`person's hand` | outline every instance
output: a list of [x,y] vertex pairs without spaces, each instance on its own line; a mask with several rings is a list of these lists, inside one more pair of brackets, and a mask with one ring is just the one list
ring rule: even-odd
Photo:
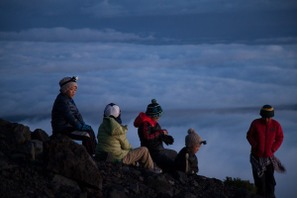
[[92,130],[91,126],[84,124],[82,125],[80,130],[83,131],[91,131]]
[[166,145],[172,145],[174,142],[174,138],[172,136],[168,135],[163,135],[162,139]]
[[168,135],[168,131],[165,129],[162,130],[164,135]]

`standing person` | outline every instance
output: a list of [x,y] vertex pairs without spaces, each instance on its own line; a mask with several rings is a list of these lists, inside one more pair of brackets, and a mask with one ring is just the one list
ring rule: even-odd
[[101,160],[105,160],[115,162],[121,162],[127,165],[134,165],[139,162],[147,169],[153,172],[161,174],[162,170],[155,166],[153,161],[147,148],[145,147],[141,147],[133,149],[131,145],[128,141],[126,135],[128,130],[127,125],[122,125],[121,115],[121,111],[119,106],[113,103],[110,103],[105,107],[103,120],[100,126],[99,126],[97,138],[98,138],[98,143],[96,147],[96,156]]
[[190,128],[189,130],[188,128],[188,134],[185,138],[185,147],[182,148],[175,159],[175,166],[176,170],[181,171],[187,174],[197,174],[199,170],[198,165],[198,159],[196,155],[196,154],[199,150],[202,144],[206,144],[206,141],[201,138],[196,132],[194,129]]
[[283,133],[281,125],[275,120],[271,118],[274,116],[274,108],[269,105],[264,105],[260,111],[261,118],[255,119],[251,124],[249,129],[247,133],[247,139],[251,146],[251,151],[250,160],[251,162],[254,180],[257,190],[257,194],[266,197],[275,197],[275,186],[276,184],[274,176],[274,170],[284,173],[285,169],[280,162],[274,155],[281,145],[283,141]]
[[163,112],[161,107],[154,98],[148,106],[145,113],[143,112],[139,113],[134,122],[134,126],[138,129],[138,135],[140,139],[141,145],[148,148],[153,159],[160,168],[165,171],[171,171],[174,167],[174,162],[177,152],[173,150],[164,148],[163,143],[164,141],[166,145],[173,144],[174,140],[172,136],[168,135],[168,131],[166,129],[162,129],[158,122],[159,118],[160,118]]
[[78,77],[65,77],[59,81],[60,88],[60,92],[56,98],[53,105],[51,116],[51,123],[53,131],[53,135],[62,134],[66,135],[73,139],[78,140],[82,140],[82,143],[85,147],[88,153],[93,157],[95,156],[96,138],[93,130],[90,125],[86,125],[73,99],[76,93],[78,87],[77,83]]

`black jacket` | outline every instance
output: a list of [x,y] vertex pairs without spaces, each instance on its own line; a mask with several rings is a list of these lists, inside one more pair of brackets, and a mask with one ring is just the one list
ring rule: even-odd
[[53,105],[52,112],[52,118],[51,123],[53,131],[53,134],[60,133],[66,133],[66,134],[75,130],[80,130],[82,126],[84,123],[83,119],[79,111],[74,102],[71,98],[61,93],[56,97],[56,99]]
[[[182,148],[175,159],[175,166],[176,170],[182,171],[183,172],[187,174],[194,174],[198,173],[199,170],[198,165],[198,160],[195,154],[192,154],[189,152],[187,147],[183,147],[185,148]],[[186,169],[187,163],[188,161],[188,172]]]

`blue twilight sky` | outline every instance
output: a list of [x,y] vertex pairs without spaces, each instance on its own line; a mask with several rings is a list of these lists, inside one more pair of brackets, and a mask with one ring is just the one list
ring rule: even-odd
[[111,102],[117,103],[122,109],[124,122],[129,126],[128,139],[135,148],[140,145],[133,122],[138,113],[145,110],[151,99],[156,98],[164,110],[164,114],[159,123],[175,137],[175,143],[169,147],[178,151],[182,148],[187,130],[192,127],[208,142],[197,154],[199,161],[199,174],[224,180],[226,176],[237,177],[252,181],[251,168],[249,162],[249,146],[245,138],[250,122],[259,116],[259,110],[261,106],[268,103],[274,106],[276,110],[275,119],[281,122],[285,135],[285,139],[281,148],[276,154],[287,167],[287,174],[276,174],[277,184],[276,193],[278,197],[290,198],[297,194],[295,183],[297,176],[296,166],[297,140],[296,130],[297,124],[297,0],[252,0],[248,1],[238,0],[195,0],[191,1],[157,0],[148,1],[136,0],[107,1],[85,0],[1,0],[0,5],[0,118],[28,125],[32,131],[40,127],[51,135],[50,115],[53,102],[59,91],[58,81],[65,76],[78,75],[78,92],[74,99],[86,122],[97,131],[100,123],[105,105]]
[[86,0],[28,0],[24,1],[16,0],[1,0],[0,5],[0,40],[50,41],[85,41],[92,42],[96,41],[139,42],[152,44],[161,43],[166,44],[179,43],[223,43],[236,41],[242,43],[296,43],[297,23],[297,0],[253,0],[249,1],[241,0],[189,0],[185,1],[175,0],[114,0],[110,1]]

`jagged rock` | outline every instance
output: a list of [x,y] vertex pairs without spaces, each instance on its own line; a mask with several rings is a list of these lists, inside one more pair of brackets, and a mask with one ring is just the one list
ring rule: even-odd
[[84,183],[96,188],[100,189],[102,186],[102,178],[100,174],[96,164],[87,152],[83,146],[76,143],[71,139],[66,136],[60,135],[51,139],[48,143],[48,148],[46,159],[47,157],[47,169],[56,173],[72,179],[76,181]]
[[31,132],[29,127],[21,124],[14,123],[11,125],[12,131],[12,135],[14,138],[14,142],[17,144],[22,144],[26,142],[27,141],[31,140]]
[[[55,195],[58,196],[62,196],[60,195],[64,193],[62,192],[69,192],[68,195],[67,196],[75,198],[75,197],[79,198],[82,192],[77,182],[73,180],[71,180],[67,178],[60,175],[55,175],[52,180],[52,181],[51,185]],[[69,195],[69,193],[70,193],[72,194]]]
[[32,146],[30,142],[31,138],[31,133],[30,128],[21,124],[13,123],[0,119],[0,150],[4,153],[11,155],[17,158],[26,158],[33,159],[35,155],[34,156],[34,151],[32,151]]
[[[85,198],[115,198],[119,197],[124,198],[165,198],[169,197],[174,198],[218,198],[254,198],[258,197],[242,188],[226,185],[220,180],[199,175],[194,175],[188,176],[180,172],[171,173],[155,174],[139,167],[127,166],[120,163],[115,164],[103,161],[94,161],[88,154],[83,146],[64,136],[47,139],[47,136],[40,130],[30,137],[28,127],[0,119],[0,194],[1,198],[24,198],[41,197],[52,198],[59,197],[66,198],[70,197]],[[27,156],[30,148],[34,150],[36,156],[43,156],[32,160]],[[28,147],[27,152],[20,150],[25,148]]]
[[40,129],[35,129],[31,134],[31,139],[34,140],[38,140],[42,142],[45,142],[49,140],[50,139],[49,136],[44,130]]
[[33,139],[29,142],[33,145],[34,149],[34,151],[36,156],[41,155],[43,152],[43,142],[35,139]]

